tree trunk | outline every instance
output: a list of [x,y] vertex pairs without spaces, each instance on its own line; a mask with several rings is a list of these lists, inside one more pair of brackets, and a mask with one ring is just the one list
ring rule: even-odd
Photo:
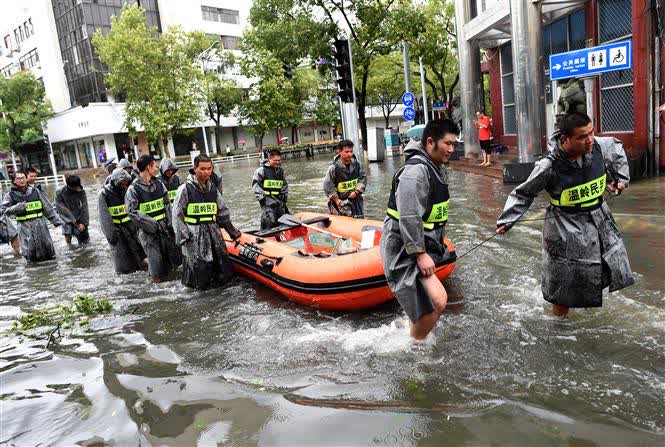
[[367,123],[365,113],[366,100],[367,92],[367,84],[369,72],[369,64],[366,64],[363,68],[361,87],[359,98],[357,98],[357,103],[358,113],[361,131],[361,137],[362,141],[361,143],[363,150],[366,150],[367,134]]
[[221,127],[218,122],[216,122],[215,129],[216,144],[215,145],[217,154],[222,155],[221,144],[221,140],[222,132]]

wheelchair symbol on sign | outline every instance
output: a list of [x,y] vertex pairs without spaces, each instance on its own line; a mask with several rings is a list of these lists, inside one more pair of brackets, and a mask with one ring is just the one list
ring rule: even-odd
[[612,61],[612,64],[618,64],[623,63],[623,62],[625,59],[624,53],[623,55],[620,48],[618,50],[614,57]]

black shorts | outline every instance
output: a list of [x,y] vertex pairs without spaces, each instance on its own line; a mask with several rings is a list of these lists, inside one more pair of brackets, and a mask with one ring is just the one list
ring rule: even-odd
[[490,140],[479,140],[481,149],[482,150],[487,154],[491,154],[491,147]]

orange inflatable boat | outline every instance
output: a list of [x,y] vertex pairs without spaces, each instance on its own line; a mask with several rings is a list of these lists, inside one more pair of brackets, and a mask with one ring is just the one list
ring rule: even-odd
[[[256,280],[277,291],[292,301],[305,305],[328,310],[345,311],[369,308],[391,300],[393,296],[387,284],[381,260],[379,244],[383,222],[313,213],[300,213],[295,216],[304,223],[322,229],[325,233],[300,225],[283,225],[272,229],[245,233],[235,242],[227,241],[227,247],[236,272]],[[442,281],[454,270],[456,256],[452,243],[446,238],[445,243],[452,256],[444,264],[437,266],[436,276]]]

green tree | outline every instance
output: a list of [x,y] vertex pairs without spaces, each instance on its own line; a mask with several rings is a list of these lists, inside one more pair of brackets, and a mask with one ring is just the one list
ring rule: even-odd
[[281,62],[269,52],[259,48],[245,47],[243,58],[240,64],[242,74],[252,80],[245,97],[238,109],[240,120],[242,124],[248,127],[251,133],[259,139],[259,146],[263,147],[263,137],[273,129],[288,126],[297,121],[298,108],[293,105],[293,84],[284,78]]
[[51,105],[45,97],[44,85],[29,72],[20,72],[8,79],[0,76],[0,150],[8,149],[15,152],[24,161],[21,152],[22,145],[28,143],[35,143],[44,139],[43,127],[46,123],[47,119],[53,115]]
[[[454,2],[450,0],[430,0],[420,4],[404,4],[402,10],[413,19],[398,23],[399,33],[409,44],[409,49],[411,60],[417,63],[420,57],[422,57],[425,73],[425,81],[432,93],[435,100],[444,100],[451,104],[453,99],[454,91],[459,79],[459,75],[457,55],[457,43],[455,31],[455,17]],[[415,34],[410,26],[414,20],[420,23],[421,32]],[[448,108],[448,117],[453,112]],[[419,66],[415,72],[419,74]]]
[[216,152],[221,154],[221,142],[222,132],[221,121],[222,117],[229,116],[240,104],[243,98],[243,93],[241,85],[229,76],[236,62],[235,58],[231,52],[220,49],[216,49],[211,55],[203,61],[204,75],[202,85],[203,94],[207,116],[215,123],[216,147]]
[[417,16],[412,9],[406,7],[409,1],[403,0],[254,0],[250,15],[250,23],[253,27],[251,33],[256,36],[254,41],[273,53],[279,59],[295,64],[302,62],[310,63],[322,56],[330,56],[330,46],[334,37],[349,36],[352,48],[357,106],[363,143],[367,140],[367,128],[365,112],[367,102],[367,86],[370,68],[376,56],[388,54],[397,46],[401,35],[398,31],[411,27],[416,34],[420,28],[414,20]]
[[404,78],[402,58],[401,53],[393,52],[392,54],[377,57],[375,62],[370,69],[367,88],[370,105],[378,105],[381,109],[382,114],[384,118],[386,128],[390,126],[389,119],[390,115],[395,109],[399,103],[404,92]]
[[161,34],[153,27],[148,26],[143,9],[136,5],[124,5],[120,18],[113,17],[110,31],[107,37],[98,32],[93,36],[93,44],[101,60],[110,70],[105,77],[109,90],[115,95],[125,94],[125,125],[131,134],[136,134],[138,128],[142,126],[149,141],[159,143],[164,153],[167,139],[177,132],[186,132],[185,128],[198,122],[201,117],[200,79],[202,74],[197,57],[209,45],[209,40],[201,32],[185,32],[177,27],[171,27]]

